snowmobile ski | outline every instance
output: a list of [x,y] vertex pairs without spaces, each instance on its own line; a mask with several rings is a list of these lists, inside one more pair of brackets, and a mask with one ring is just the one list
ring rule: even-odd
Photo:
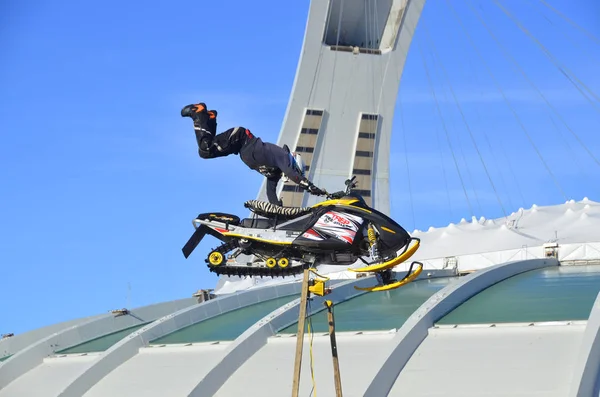
[[382,263],[377,264],[373,264],[365,267],[359,268],[352,268],[347,270],[355,272],[379,272],[388,269],[390,269],[404,262],[410,258],[418,249],[420,245],[420,240],[417,238],[413,238],[414,244],[410,248],[407,244],[405,251],[397,257]]
[[[407,272],[406,276],[402,279],[398,281],[393,281],[386,284],[385,283],[370,287],[363,287],[353,286],[357,290],[371,292],[377,292],[393,290],[398,288],[415,280],[423,270],[423,264],[419,262],[413,262]],[[419,267],[414,271],[411,270],[416,263]]]

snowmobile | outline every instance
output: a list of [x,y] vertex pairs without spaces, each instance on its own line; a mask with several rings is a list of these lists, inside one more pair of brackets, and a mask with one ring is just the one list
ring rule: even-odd
[[[373,287],[364,288],[354,287],[361,290],[376,291],[395,289],[413,280],[421,273],[423,265],[419,262],[413,262],[404,277],[399,281],[393,278],[392,268],[410,258],[420,246],[420,239],[410,236],[406,230],[386,215],[368,206],[363,197],[352,189],[356,186],[355,176],[345,181],[346,189],[330,194],[326,192],[326,200],[309,207],[285,207],[258,200],[248,200],[243,205],[253,213],[250,218],[241,219],[236,215],[215,212],[199,214],[192,222],[196,230],[182,249],[185,259],[189,256],[207,234],[223,241],[221,245],[210,252],[205,261],[210,271],[222,275],[283,277],[302,273],[305,268],[315,268],[322,264],[348,266],[362,260],[366,267],[347,269],[354,272],[375,274],[379,284]],[[254,259],[246,262],[237,259],[242,254]],[[369,257],[371,261],[367,261],[363,257]]]

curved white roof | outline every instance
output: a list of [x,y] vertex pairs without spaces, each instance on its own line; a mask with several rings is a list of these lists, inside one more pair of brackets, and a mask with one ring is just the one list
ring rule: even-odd
[[545,206],[534,205],[528,209],[520,209],[506,218],[487,219],[483,217],[467,221],[463,218],[459,223],[452,223],[445,227],[439,228],[430,227],[428,231],[413,231],[413,236],[421,238],[422,246],[414,257],[425,259],[446,256],[450,256],[515,249],[524,246],[534,247],[553,242],[563,244],[600,242],[600,203],[585,198],[578,202],[571,200],[561,205]]

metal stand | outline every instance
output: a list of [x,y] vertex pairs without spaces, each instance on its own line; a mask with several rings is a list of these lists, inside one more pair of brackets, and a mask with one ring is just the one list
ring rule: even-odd
[[298,397],[299,393],[300,379],[304,338],[307,302],[310,297],[310,293],[320,296],[324,296],[332,291],[325,288],[325,281],[329,280],[329,278],[310,280],[310,273],[312,272],[318,275],[313,269],[305,269],[303,275],[302,287],[299,312],[296,349],[293,380],[292,397]]
[[294,375],[293,382],[292,397],[298,397],[299,391],[301,368],[303,348],[305,325],[306,311],[309,288],[309,269],[304,269],[303,276],[301,296],[299,311],[298,325],[296,349],[294,368]]
[[342,397],[342,392],[341,377],[339,367],[339,363],[337,351],[337,346],[335,334],[335,323],[333,311],[333,302],[327,299],[324,303],[327,308],[328,312],[328,316],[329,332],[330,338],[333,363],[334,380],[336,393],[336,397]]

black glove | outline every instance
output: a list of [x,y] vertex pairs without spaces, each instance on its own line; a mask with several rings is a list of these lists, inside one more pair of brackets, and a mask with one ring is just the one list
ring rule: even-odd
[[308,188],[308,191],[313,195],[319,196],[326,195],[326,192],[312,184],[310,184]]
[[326,192],[317,187],[311,182],[309,181],[305,178],[304,178],[299,182],[299,186],[310,193],[314,195],[318,195],[318,196],[322,195],[326,195]]

